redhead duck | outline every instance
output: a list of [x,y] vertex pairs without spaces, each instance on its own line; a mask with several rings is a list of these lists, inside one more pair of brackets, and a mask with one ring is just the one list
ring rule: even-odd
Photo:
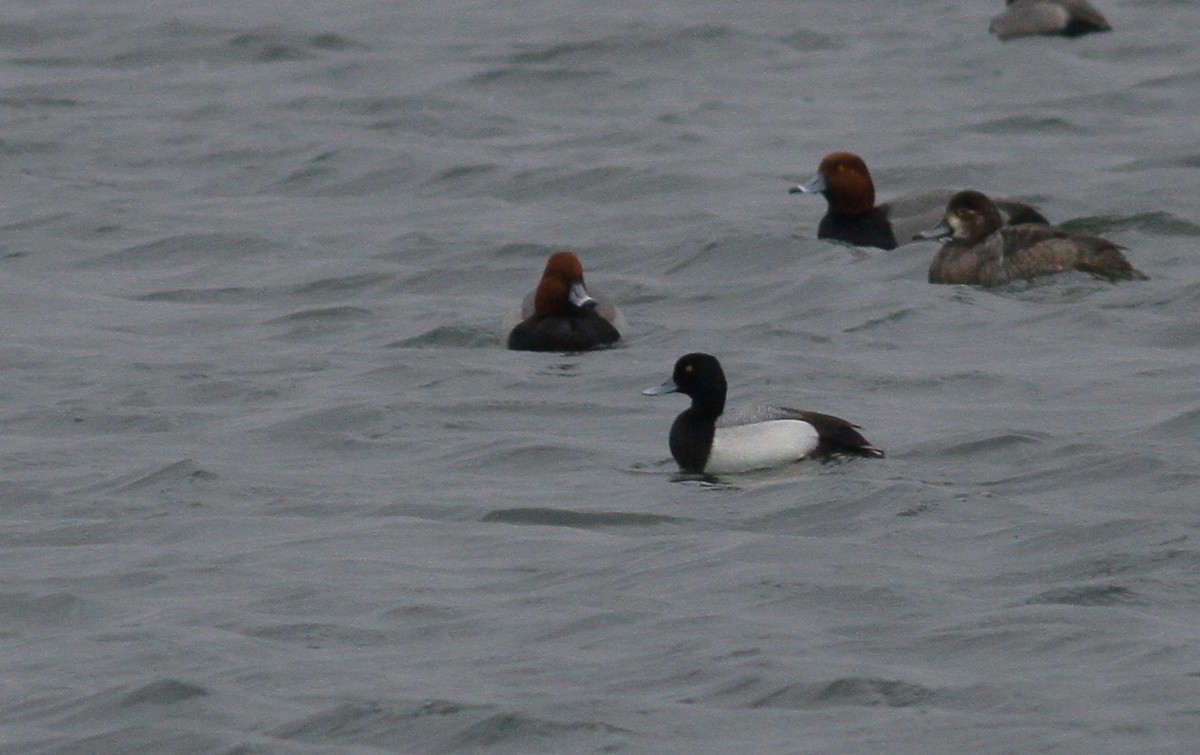
[[1104,16],[1086,0],[1007,0],[1005,11],[992,19],[988,30],[1002,40],[1026,36],[1043,35],[1075,37],[1090,33],[1111,31],[1112,27]]
[[587,350],[615,343],[621,337],[616,323],[621,322],[620,316],[613,305],[590,296],[584,284],[582,264],[576,255],[566,250],[554,254],[549,258],[536,291],[526,297],[518,313],[510,317],[510,321],[522,320],[508,331],[507,347],[514,350],[571,352]]
[[679,414],[670,429],[669,444],[672,455],[682,471],[690,473],[722,474],[747,471],[790,463],[808,457],[828,458],[836,454],[850,454],[868,457],[882,457],[885,452],[872,446],[857,430],[857,426],[835,416],[774,406],[762,406],[725,412],[727,384],[721,365],[713,355],[692,352],[678,359],[671,378],[662,384],[642,391],[646,396],[680,392],[692,398],[691,407]]
[[[939,190],[911,193],[880,205],[875,205],[875,189],[868,169],[861,157],[850,152],[836,152],[828,155],[821,161],[817,175],[807,182],[791,188],[789,193],[822,193],[828,202],[828,210],[818,226],[818,238],[838,240],[859,246],[874,247],[889,250],[912,240],[914,234],[937,222],[954,190]],[[1026,204],[1008,200],[999,200],[998,204],[1005,215],[1005,223],[1048,222],[1036,209]]]
[[1112,281],[1145,278],[1131,264],[1116,244],[1100,237],[1074,233],[1044,224],[1002,225],[1000,214],[994,203],[981,192],[968,190],[957,193],[947,205],[942,222],[936,227],[920,234],[918,238],[950,238],[935,255],[929,270],[929,282],[935,283],[995,286],[1040,275],[1072,270],[1084,271]]

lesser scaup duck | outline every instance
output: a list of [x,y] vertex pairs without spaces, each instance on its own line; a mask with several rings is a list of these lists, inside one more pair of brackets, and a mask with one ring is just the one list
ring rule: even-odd
[[[937,222],[954,190],[947,189],[910,193],[876,206],[874,185],[863,158],[849,152],[836,152],[828,155],[821,161],[817,175],[809,181],[791,188],[789,193],[822,193],[829,207],[818,228],[818,238],[837,240],[860,246],[889,250],[910,242],[914,235]],[[1036,209],[1026,204],[1008,200],[998,200],[1007,223],[1048,222]]]
[[507,347],[513,350],[570,352],[587,350],[612,344],[619,340],[620,332],[614,323],[621,321],[620,315],[610,303],[592,297],[585,287],[582,264],[576,255],[568,251],[560,251],[549,258],[536,291],[527,296],[516,316],[510,316],[510,320],[521,319],[507,334]]
[[929,270],[929,282],[935,283],[995,286],[1040,275],[1073,270],[1085,271],[1112,281],[1145,278],[1130,263],[1119,246],[1101,237],[1074,233],[1043,224],[1002,225],[999,211],[991,200],[981,192],[969,190],[957,193],[947,205],[943,219],[938,226],[920,234],[919,238],[949,238],[935,256]]
[[776,466],[815,456],[825,458],[838,454],[851,454],[869,457],[882,457],[885,452],[872,446],[857,430],[857,426],[835,416],[774,406],[761,406],[725,413],[727,382],[719,361],[710,354],[692,353],[679,358],[674,367],[672,378],[662,384],[642,391],[646,396],[680,392],[690,396],[693,404],[676,418],[670,430],[669,444],[672,455],[682,471],[692,473],[725,474]]
[[1075,37],[1090,33],[1111,31],[1112,27],[1104,16],[1086,0],[1007,0],[1005,11],[993,18],[988,30],[1002,40],[1026,36],[1045,35]]

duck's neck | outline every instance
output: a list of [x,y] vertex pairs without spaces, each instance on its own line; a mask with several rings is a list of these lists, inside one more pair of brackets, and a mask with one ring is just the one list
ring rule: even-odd
[[723,390],[719,395],[699,397],[693,397],[690,411],[697,419],[715,422],[718,417],[723,413],[725,406],[725,394]]

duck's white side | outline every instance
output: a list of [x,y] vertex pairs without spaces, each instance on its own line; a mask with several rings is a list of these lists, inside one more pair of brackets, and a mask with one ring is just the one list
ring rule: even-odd
[[711,450],[705,472],[709,474],[729,474],[782,465],[799,460],[812,453],[818,447],[818,435],[816,429],[808,422],[796,419],[780,419],[774,420],[729,426],[718,425],[715,432]]

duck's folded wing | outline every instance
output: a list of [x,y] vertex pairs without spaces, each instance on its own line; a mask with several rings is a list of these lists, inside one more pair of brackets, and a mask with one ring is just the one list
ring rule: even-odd
[[1009,199],[997,198],[994,203],[1001,214],[1005,225],[1015,225],[1027,223],[1050,224],[1048,220],[1034,207],[1025,203]]
[[1005,265],[1012,271],[1013,277],[1030,278],[1036,275],[1071,270],[1079,270],[1112,280],[1144,278],[1142,274],[1133,268],[1120,246],[1102,237],[1071,233],[1055,227],[1035,225],[1022,225],[1002,229]]

